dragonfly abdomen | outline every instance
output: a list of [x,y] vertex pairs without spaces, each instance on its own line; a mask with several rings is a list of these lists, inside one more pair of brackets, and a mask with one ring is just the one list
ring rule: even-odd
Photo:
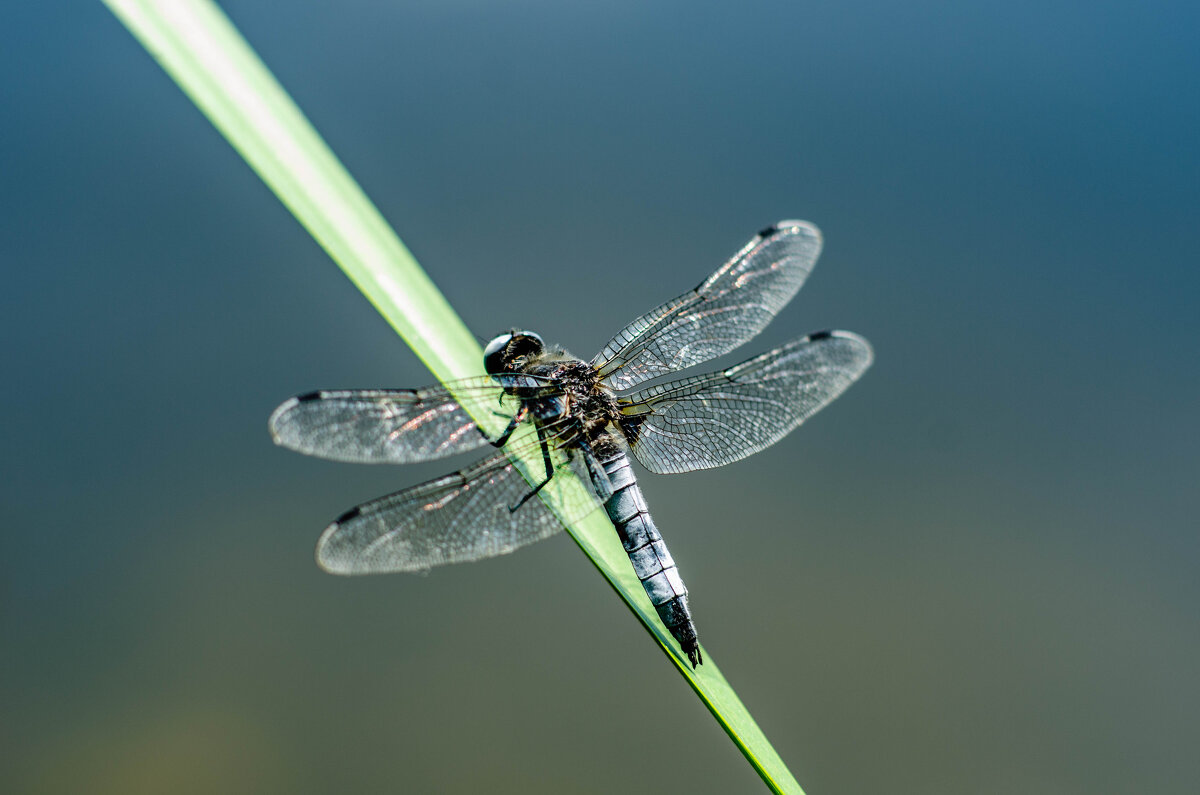
[[605,508],[616,529],[637,576],[664,624],[679,643],[694,667],[702,661],[695,629],[687,602],[688,591],[668,550],[649,513],[627,456],[618,451],[614,456],[600,462],[608,478],[611,495],[605,503]]

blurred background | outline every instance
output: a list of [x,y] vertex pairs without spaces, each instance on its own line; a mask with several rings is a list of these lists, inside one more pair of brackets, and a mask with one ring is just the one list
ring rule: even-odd
[[[630,318],[700,282],[765,224],[796,216],[823,228],[826,250],[802,294],[733,362],[810,330],[850,328],[874,342],[878,363],[847,395],[773,449],[719,471],[643,478],[644,492],[685,576],[705,644],[808,793],[1193,793],[1200,790],[1200,642],[1198,557],[1200,93],[1196,3],[608,3],[603,5],[443,2],[224,3],[226,10],[478,335],[526,325],[588,359]],[[288,395],[317,388],[424,385],[430,374],[117,20],[98,4],[21,4],[9,10],[0,102],[0,373],[3,541],[0,575],[0,788],[7,792],[760,792],[761,782],[649,638],[565,535],[503,559],[413,576],[338,579],[317,569],[311,551],[324,524],[350,506],[469,462],[381,469],[320,462],[272,446],[267,415]]]

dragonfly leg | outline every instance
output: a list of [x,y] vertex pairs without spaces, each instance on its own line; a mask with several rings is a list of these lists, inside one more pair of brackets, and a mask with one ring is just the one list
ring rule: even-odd
[[504,446],[512,435],[519,424],[524,420],[528,413],[528,408],[523,406],[511,419],[507,427],[496,440],[488,440],[491,445],[498,448]]
[[509,507],[510,512],[515,512],[553,479],[553,465],[545,431],[541,424],[535,423],[543,456],[546,474],[545,479],[522,497],[517,503]]

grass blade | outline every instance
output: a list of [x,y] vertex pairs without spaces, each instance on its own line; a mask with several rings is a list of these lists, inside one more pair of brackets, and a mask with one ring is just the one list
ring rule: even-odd
[[[482,374],[479,344],[376,209],[219,8],[207,0],[103,0],[301,222],[427,366],[442,381]],[[606,516],[598,512],[565,528],[657,642],[770,788],[776,793],[804,793],[705,650],[705,664],[693,672],[648,601]],[[483,423],[495,421],[488,412],[473,412]],[[577,480],[572,488],[586,488]]]

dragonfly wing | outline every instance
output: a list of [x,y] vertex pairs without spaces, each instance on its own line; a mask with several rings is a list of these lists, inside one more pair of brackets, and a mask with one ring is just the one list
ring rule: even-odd
[[[323,533],[317,546],[317,560],[324,569],[337,574],[360,574],[427,570],[436,566],[478,560],[502,555],[555,534],[563,526],[539,497],[526,498],[533,488],[503,451],[466,469],[364,504],[339,517]],[[584,515],[600,506],[594,495],[574,478],[556,474],[542,492],[555,494],[569,521]],[[562,451],[555,451],[557,469],[578,469],[577,456],[566,457]],[[534,478],[542,474],[534,466]]]
[[[364,463],[410,463],[435,459],[472,450],[487,444],[488,440],[447,388],[438,385],[414,390],[363,390],[319,391],[291,398],[276,409],[268,423],[275,443],[303,453],[337,461]],[[502,391],[490,377],[456,382],[455,389],[490,392],[497,401]]]
[[634,320],[617,334],[592,362],[606,385],[620,392],[647,380],[704,362],[728,352],[756,336],[798,291],[814,265],[823,244],[819,230],[803,221],[784,221],[761,232],[720,269],[693,290]]
[[847,331],[827,331],[801,338],[726,370],[646,388],[621,399],[624,418],[621,423],[636,459],[655,473],[677,473],[715,467],[737,461],[775,443],[847,389],[872,364],[872,349],[865,339]]

